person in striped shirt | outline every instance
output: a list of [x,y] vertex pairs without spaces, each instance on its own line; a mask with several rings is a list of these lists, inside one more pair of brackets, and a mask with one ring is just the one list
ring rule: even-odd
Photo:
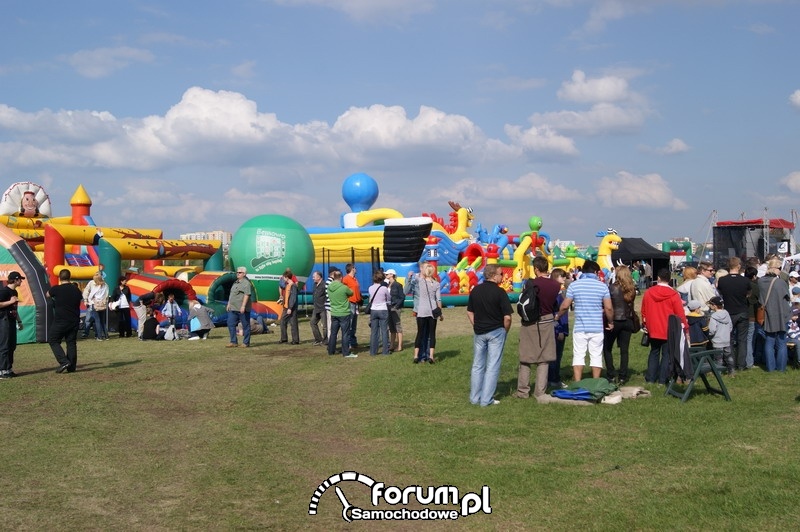
[[613,329],[613,310],[609,289],[597,276],[600,269],[599,264],[594,261],[586,260],[582,268],[582,275],[567,288],[566,296],[556,315],[556,321],[569,310],[574,301],[573,354],[573,368],[574,378],[576,382],[581,380],[585,362],[585,357],[588,349],[592,377],[597,378],[601,377],[604,333],[609,323]]

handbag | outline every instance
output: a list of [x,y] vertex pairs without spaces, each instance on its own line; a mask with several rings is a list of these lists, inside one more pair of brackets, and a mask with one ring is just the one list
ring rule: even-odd
[[632,333],[638,333],[641,329],[641,322],[639,317],[634,308],[631,302],[630,306],[632,325]]
[[645,330],[642,335],[641,338],[641,346],[645,346],[645,347],[649,346],[650,341],[649,337],[649,333]]
[[190,331],[193,332],[200,330],[202,327],[199,318],[196,316],[191,319],[189,324],[190,328]]

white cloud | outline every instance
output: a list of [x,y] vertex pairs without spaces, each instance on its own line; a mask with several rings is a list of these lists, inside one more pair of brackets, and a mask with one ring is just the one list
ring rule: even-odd
[[545,113],[537,113],[531,116],[529,120],[535,126],[548,126],[559,132],[577,135],[598,135],[608,133],[628,133],[637,131],[641,128],[649,114],[647,109],[636,107],[624,107],[608,103],[597,103],[587,111],[561,111]]
[[281,122],[274,113],[259,113],[256,103],[237,92],[214,91],[193,86],[164,116],[119,120],[109,113],[76,111],[26,113],[0,104],[0,127],[17,134],[18,140],[0,145],[0,161],[29,167],[57,160],[67,166],[112,168],[145,171],[192,165],[224,167],[272,166],[300,158],[307,164],[326,164],[347,162],[351,165],[384,165],[401,161],[406,165],[424,164],[468,167],[478,163],[501,162],[520,158],[522,149],[488,137],[472,122],[464,116],[448,114],[431,107],[421,107],[416,117],[408,117],[403,107],[376,105],[366,108],[353,107],[342,114],[332,126],[322,122],[291,124]]
[[570,81],[565,81],[557,93],[559,99],[581,103],[616,102],[625,100],[630,97],[627,80],[617,76],[609,76],[587,79],[585,73],[580,70],[575,70]]
[[596,184],[596,195],[603,207],[647,207],[657,209],[687,210],[688,206],[685,202],[674,195],[667,182],[658,174],[648,174],[640,176],[628,172],[622,171],[614,177],[603,177]]
[[83,50],[69,55],[66,60],[80,75],[90,78],[100,78],[108,76],[117,71],[125,68],[134,63],[147,63],[152,62],[154,58],[152,53],[146,50],[129,47],[117,47],[115,48],[99,48],[91,50]]
[[681,139],[675,137],[662,147],[653,147],[646,145],[640,145],[638,149],[642,152],[647,153],[653,153],[661,155],[666,155],[668,156],[683,153],[688,151],[692,148]]
[[254,77],[254,73],[256,62],[254,61],[245,61],[232,67],[231,72],[236,78],[245,79],[249,79]]
[[789,174],[782,179],[780,183],[787,187],[791,192],[796,193],[800,193],[800,171],[794,171]]
[[775,28],[765,23],[754,23],[748,27],[748,31],[758,35],[762,35],[771,34],[776,32]]
[[560,135],[550,127],[546,125],[540,126],[533,126],[525,130],[519,126],[505,125],[505,132],[514,144],[521,146],[525,151],[540,155],[548,155],[574,157],[579,154],[573,139]]
[[435,4],[434,0],[273,0],[277,5],[298,6],[308,5],[324,7],[343,12],[354,20],[363,21],[390,22],[395,21],[405,21],[414,15],[432,10]]
[[791,105],[797,108],[800,108],[800,89],[798,89],[790,95],[789,100]]
[[463,179],[444,190],[438,190],[434,195],[447,201],[457,197],[464,206],[480,206],[495,205],[508,202],[524,202],[532,200],[537,200],[551,202],[571,202],[583,197],[579,191],[554,182],[543,176],[530,172],[514,180],[490,179],[491,187],[487,189],[487,179]]

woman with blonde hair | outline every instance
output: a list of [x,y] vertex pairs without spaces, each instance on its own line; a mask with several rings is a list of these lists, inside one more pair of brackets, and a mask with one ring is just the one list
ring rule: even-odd
[[443,320],[441,298],[440,286],[434,277],[436,270],[432,264],[425,262],[420,266],[420,273],[415,277],[411,271],[405,286],[406,295],[413,294],[413,310],[416,317],[417,331],[414,347],[414,363],[424,362],[435,363],[434,355],[436,343],[437,314],[439,320]]
[[682,276],[684,280],[676,289],[679,293],[683,302],[684,307],[686,308],[689,300],[691,299],[689,296],[691,285],[697,279],[698,273],[697,267],[687,266],[682,270]]
[[105,282],[101,273],[97,271],[83,290],[83,297],[87,310],[84,325],[84,331],[83,338],[87,338],[92,321],[94,324],[96,340],[100,341],[108,339],[106,328],[106,312],[109,294],[108,286]]
[[[636,287],[629,268],[623,264],[615,268],[615,280],[609,287],[613,310],[613,323],[607,324],[604,336],[604,358],[606,369],[606,378],[611,382],[616,380],[621,384],[628,380],[629,347],[633,326],[634,303],[636,295]],[[620,361],[619,372],[615,370],[612,352],[615,341],[618,345],[620,350]]]

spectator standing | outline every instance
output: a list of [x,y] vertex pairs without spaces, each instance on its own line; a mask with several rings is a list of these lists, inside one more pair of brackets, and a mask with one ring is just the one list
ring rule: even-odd
[[17,376],[13,371],[13,365],[17,339],[17,327],[22,328],[23,324],[17,312],[18,304],[18,294],[17,289],[25,278],[19,272],[13,271],[8,274],[6,286],[0,287],[0,379],[8,379]]
[[[322,272],[316,271],[312,275],[312,280],[313,284],[312,291],[312,315],[310,321],[310,326],[314,340],[313,345],[326,345],[328,336],[327,307],[326,283],[323,280]],[[321,321],[323,330],[324,331],[320,332],[319,324]]]
[[168,318],[169,324],[174,327],[177,326],[178,319],[181,315],[181,311],[180,306],[175,299],[175,293],[168,293],[167,300],[163,307],[161,311],[164,316]]
[[331,274],[333,279],[326,289],[331,306],[331,326],[329,330],[328,355],[334,355],[336,350],[337,337],[341,329],[342,341],[341,339],[342,351],[343,358],[357,358],[358,355],[350,352],[350,323],[351,317],[350,298],[353,294],[352,290],[342,282],[342,273],[338,269]]
[[715,349],[721,350],[721,354],[715,357],[715,363],[719,366],[725,366],[730,377],[735,377],[735,364],[731,348],[731,343],[732,321],[729,312],[724,309],[724,304],[721,297],[715,296],[707,303],[712,312],[709,321],[708,329],[711,340],[712,346]]
[[781,259],[773,258],[767,262],[767,273],[758,281],[759,301],[765,311],[765,318],[763,330],[766,335],[764,349],[766,371],[785,371],[788,361],[787,342],[786,338],[787,324],[790,318],[790,296],[787,282],[781,278]]
[[346,285],[353,292],[349,299],[351,315],[349,329],[350,329],[349,342],[349,348],[351,352],[358,348],[357,333],[357,327],[359,310],[362,300],[359,283],[355,276],[357,271],[355,265],[351,264],[346,264],[345,270],[345,274],[342,278],[342,283]]
[[561,286],[560,282],[548,276],[549,264],[545,257],[538,256],[533,259],[533,267],[535,278],[526,280],[523,292],[530,287],[535,287],[540,311],[539,321],[533,323],[522,321],[519,336],[519,360],[517,389],[513,396],[517,398],[528,398],[530,394],[531,366],[536,366],[534,387],[533,394],[538,402],[546,402],[550,397],[546,394],[548,381],[549,365],[556,360],[556,351],[555,324],[554,315],[558,309],[557,302]]
[[[615,268],[615,280],[609,287],[613,312],[613,320],[611,328],[606,328],[604,334],[604,357],[606,368],[606,376],[610,383],[618,380],[618,384],[624,384],[628,379],[629,348],[631,336],[633,332],[633,323],[634,303],[636,296],[636,289],[629,268],[623,264]],[[620,350],[620,363],[618,372],[615,368],[612,351],[616,342]]]
[[109,339],[106,332],[105,312],[109,295],[108,286],[105,282],[100,272],[96,272],[83,291],[83,296],[87,311],[85,321],[83,338],[88,338],[90,326],[94,324],[96,340],[100,341]]
[[127,285],[127,278],[122,276],[119,280],[119,284],[112,294],[111,299],[116,306],[115,310],[117,317],[117,329],[120,338],[132,336],[131,317],[130,313],[131,293]]
[[296,345],[300,343],[299,337],[298,312],[298,295],[297,284],[294,280],[293,273],[288,269],[283,273],[284,285],[281,294],[281,299],[283,307],[280,323],[280,338],[279,343],[284,343],[288,342],[288,330],[291,330],[292,339],[291,343]]
[[756,358],[763,359],[763,331],[760,325],[756,321],[756,313],[758,308],[760,308],[759,297],[760,292],[757,281],[757,266],[748,265],[745,270],[745,276],[750,283],[750,291],[748,295],[748,327],[747,344],[746,369],[751,369],[755,364]]
[[[81,290],[71,280],[71,274],[68,269],[64,269],[59,272],[59,284],[50,288],[46,293],[47,297],[51,298],[54,311],[54,321],[48,332],[48,342],[59,366],[56,370],[56,373],[75,372],[77,365],[77,338],[79,329],[80,307],[83,297]],[[66,345],[66,352],[61,345],[62,340]]]
[[730,316],[732,331],[730,340],[731,344],[736,346],[734,358],[735,364],[735,369],[742,370],[747,369],[747,357],[748,347],[747,342],[749,327],[749,305],[748,298],[751,288],[750,280],[741,273],[742,261],[737,257],[731,257],[728,262],[728,268],[729,274],[719,278],[717,282],[717,289],[724,304],[724,308]]
[[[231,288],[228,303],[226,307],[227,313],[227,324],[229,332],[230,342],[226,347],[233,348],[238,347],[249,348],[250,344],[250,313],[252,305],[251,296],[252,290],[250,282],[246,275],[247,271],[245,267],[237,267],[237,277]],[[241,323],[242,331],[242,342],[241,347],[238,343],[236,328]]]
[[613,311],[608,287],[598,279],[599,265],[594,261],[586,260],[582,268],[582,275],[567,288],[566,296],[560,307],[555,319],[558,319],[575,303],[574,311],[575,317],[573,332],[573,375],[576,382],[581,380],[587,351],[589,355],[593,378],[599,378],[602,371],[602,366],[604,331],[604,317],[609,324],[613,321]]
[[396,279],[396,271],[393,269],[388,269],[384,274],[389,285],[390,297],[389,319],[388,324],[390,336],[390,351],[402,351],[403,347],[403,332],[401,320],[401,314],[405,299],[405,295],[403,287]]
[[498,380],[504,345],[512,322],[512,309],[507,293],[497,285],[504,278],[501,268],[495,264],[488,264],[484,269],[484,281],[473,288],[468,298],[467,313],[468,318],[473,327],[474,337],[473,343],[474,355],[471,371],[470,402],[476,405],[487,406],[500,404],[494,397]]
[[[668,376],[669,362],[668,329],[668,319],[670,315],[677,315],[681,319],[683,328],[688,338],[688,324],[680,296],[670,285],[671,275],[668,269],[664,268],[658,271],[656,285],[646,290],[642,300],[641,312],[642,324],[649,334],[650,342],[650,350],[645,378],[646,382],[651,383],[666,384]],[[698,284],[703,279],[697,279]]]
[[388,326],[390,299],[390,292],[389,288],[385,282],[385,276],[383,272],[379,270],[373,274],[373,284],[368,288],[370,315],[369,313],[370,337],[370,355],[374,356],[378,354],[378,345],[382,346],[382,355],[388,355],[390,346],[389,341]]
[[[569,313],[567,310],[559,319],[555,320],[554,330],[556,346],[556,360],[549,363],[548,382],[549,386],[553,388],[566,388],[566,384],[562,382],[561,375],[561,365],[566,338],[569,334]],[[556,308],[560,308],[565,297],[567,276],[566,271],[560,268],[554,268],[551,273],[551,277],[560,283],[561,287],[557,300],[557,304]]]
[[[414,347],[414,363],[424,362],[435,363],[435,356],[437,319],[433,315],[433,309],[437,308],[441,309],[441,297],[440,286],[434,277],[436,269],[432,264],[425,262],[421,266],[419,275],[414,276],[413,272],[409,272],[409,276],[404,290],[405,294],[413,294],[413,304],[416,317],[417,331]],[[442,314],[438,320],[443,320]]]

